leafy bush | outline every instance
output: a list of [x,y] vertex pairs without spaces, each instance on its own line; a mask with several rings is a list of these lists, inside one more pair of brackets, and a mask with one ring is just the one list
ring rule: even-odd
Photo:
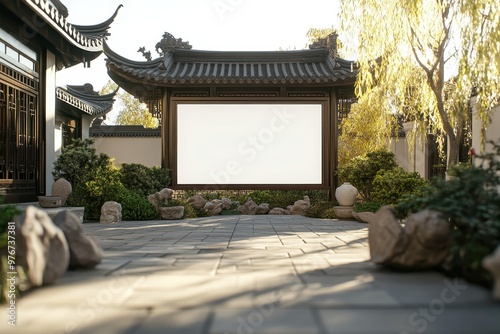
[[354,212],[377,212],[382,206],[382,204],[378,202],[366,202],[362,203],[356,203],[354,206]]
[[168,170],[157,167],[150,168],[140,164],[122,164],[120,170],[120,181],[127,189],[132,190],[145,197],[155,193],[167,187],[170,182]]
[[98,155],[96,153],[96,148],[93,146],[94,140],[90,139],[74,139],[71,144],[62,148],[62,152],[54,163],[54,168],[52,172],[54,179],[56,180],[63,177],[71,183],[74,190],[78,184],[86,181],[88,175],[94,175],[96,170],[101,169],[106,169],[113,165],[110,157],[102,153]]
[[114,200],[122,204],[122,219],[130,221],[135,220],[150,220],[159,218],[159,214],[156,208],[145,198],[137,193],[133,191],[129,190],[122,186],[123,187],[117,188],[118,192]]
[[328,201],[328,191],[312,190],[256,190],[246,195],[242,196],[238,199],[240,203],[245,203],[249,196],[252,198],[256,204],[267,203],[270,205],[270,208],[278,207],[287,209],[287,206],[292,205],[296,201],[303,198],[305,196],[309,196],[311,203],[319,201]]
[[392,169],[379,171],[375,177],[372,186],[371,197],[372,201],[378,202],[386,205],[391,204],[395,204],[406,195],[422,195],[423,189],[427,186],[428,182],[415,172],[408,172],[401,167],[397,167]]
[[85,219],[94,220],[100,219],[101,207],[107,201],[115,201],[121,203],[122,207],[122,220],[148,220],[158,218],[158,213],[155,207],[144,197],[135,192],[124,187],[120,180],[120,174],[118,170],[113,168],[108,169],[100,168],[86,176],[87,181],[78,184],[76,188],[71,194],[68,199],[69,204],[75,206],[85,206]]
[[493,144],[494,152],[478,157],[483,160],[480,166],[457,166],[451,171],[455,177],[449,180],[437,178],[426,190],[423,196],[410,196],[398,203],[395,207],[399,217],[406,217],[409,213],[416,212],[422,209],[427,208],[442,212],[451,223],[454,228],[453,238],[454,242],[451,251],[451,256],[443,267],[455,275],[462,275],[469,279],[488,284],[492,281],[491,275],[482,267],[481,262],[484,257],[492,253],[500,243],[500,154],[500,144]]
[[372,185],[376,175],[379,171],[391,169],[397,167],[394,153],[384,150],[376,150],[378,151],[371,152],[363,156],[360,156],[353,159],[345,165],[339,168],[338,172],[339,180],[342,182],[349,182],[355,186],[365,201],[371,201],[371,197]]

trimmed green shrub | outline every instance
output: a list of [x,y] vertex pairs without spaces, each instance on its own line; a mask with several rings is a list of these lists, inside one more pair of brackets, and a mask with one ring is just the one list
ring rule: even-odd
[[451,248],[451,255],[444,265],[444,268],[454,275],[461,275],[471,280],[489,285],[493,282],[491,275],[482,267],[481,262],[485,256],[491,254],[500,243],[500,195],[498,191],[500,187],[500,144],[492,143],[495,152],[477,157],[483,161],[479,167],[471,166],[457,166],[452,169],[453,178],[446,180],[437,177],[421,196],[409,196],[398,203],[395,208],[400,218],[404,218],[410,213],[426,208],[442,212],[451,223],[454,229],[453,238],[454,242]]
[[295,201],[301,199],[305,196],[309,196],[311,203],[319,201],[327,201],[329,200],[327,191],[315,190],[256,190],[246,195],[242,196],[238,199],[241,204],[245,203],[249,196],[252,198],[256,204],[260,205],[262,203],[268,203],[271,209],[275,207],[278,207],[286,209],[288,205],[293,205]]
[[102,153],[98,155],[95,147],[93,147],[94,140],[90,139],[73,139],[72,143],[62,148],[62,152],[54,163],[54,168],[52,172],[54,179],[64,178],[70,182],[74,190],[80,182],[81,183],[86,182],[88,176],[94,175],[96,170],[101,170],[109,168],[112,166],[112,159],[107,155]]
[[375,202],[366,202],[362,203],[356,203],[354,206],[354,212],[372,212],[374,213],[378,211],[382,205],[381,203]]
[[120,181],[126,188],[146,197],[168,187],[170,180],[168,170],[157,167],[147,167],[141,164],[122,164],[120,170]]
[[423,190],[429,183],[416,172],[409,172],[400,167],[397,167],[392,169],[379,171],[375,177],[372,186],[371,197],[372,201],[384,204],[384,205],[395,204],[406,195],[423,195]]
[[101,207],[107,201],[115,201],[121,203],[122,207],[122,220],[146,220],[155,219],[159,217],[158,213],[155,207],[144,197],[135,192],[124,187],[120,180],[120,175],[118,169],[100,169],[93,172],[93,175],[87,175],[87,182],[79,183],[68,199],[69,204],[73,206],[85,206],[85,219],[96,220],[100,219]]
[[388,170],[397,167],[394,153],[384,150],[376,150],[378,151],[371,152],[363,156],[360,156],[353,159],[345,165],[340,167],[338,171],[338,176],[341,183],[345,182],[349,182],[356,187],[365,201],[371,201],[372,184],[378,172],[382,170]]

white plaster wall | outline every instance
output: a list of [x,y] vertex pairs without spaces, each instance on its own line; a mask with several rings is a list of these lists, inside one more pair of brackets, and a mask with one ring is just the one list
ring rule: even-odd
[[119,165],[123,163],[138,163],[150,167],[157,166],[161,166],[161,138],[157,137],[150,138],[144,137],[96,137],[94,145],[96,148],[97,153],[105,153],[114,159],[115,165]]
[[92,122],[95,117],[90,115],[84,114],[82,117],[81,125],[82,127],[82,139],[88,139],[89,137],[90,127]]
[[[486,145],[484,149],[481,146],[481,130],[483,122],[477,119],[476,115],[476,111],[474,106],[475,98],[473,98],[472,101],[473,108],[472,131],[472,145],[477,155],[492,149],[490,145]],[[492,121],[486,130],[486,141],[491,140],[498,142],[500,139],[500,105],[493,109]]]
[[411,151],[410,153],[407,140],[404,138],[395,139],[393,138],[389,144],[389,149],[394,153],[396,157],[396,161],[399,166],[410,172],[418,172],[421,176],[425,178],[428,176],[427,165],[427,153],[425,148],[425,144],[420,140],[417,141],[412,153]]
[[53,182],[54,182],[52,174],[53,167],[53,163],[56,159],[57,154],[61,151],[62,143],[61,133],[60,129],[56,129],[55,115],[56,111],[56,97],[55,93],[56,87],[56,56],[48,50],[47,53],[47,60],[45,90],[45,109],[46,115],[45,119],[46,133],[45,145],[46,157],[46,186],[45,193],[50,196]]

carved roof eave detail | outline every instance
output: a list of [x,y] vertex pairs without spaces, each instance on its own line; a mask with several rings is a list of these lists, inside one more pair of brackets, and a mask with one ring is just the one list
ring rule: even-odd
[[[121,77],[123,85],[134,85],[139,84],[159,87],[201,85],[213,84],[224,85],[286,84],[299,85],[329,85],[350,84],[354,83],[358,70],[355,62],[342,59],[338,57],[332,57],[328,49],[313,49],[286,51],[213,51],[177,49],[161,57],[151,61],[133,61],[119,55],[113,51],[104,43],[108,72],[111,77]],[[129,87],[123,87],[127,92]]]
[[100,24],[84,26],[71,24],[67,20],[50,1],[40,0],[23,0],[27,5],[50,25],[54,29],[60,33],[68,42],[81,49],[90,52],[102,52],[102,48],[103,40],[108,34],[107,30],[116,17],[117,14],[122,5],[119,5],[114,14],[107,20]]
[[106,114],[112,110],[114,101],[114,98],[118,91],[118,89],[111,93],[103,95],[98,95],[97,92],[91,93],[85,93],[78,89],[79,86],[73,86],[69,85],[64,88],[62,87],[56,87],[56,95],[57,99],[70,105],[91,116],[101,116]]

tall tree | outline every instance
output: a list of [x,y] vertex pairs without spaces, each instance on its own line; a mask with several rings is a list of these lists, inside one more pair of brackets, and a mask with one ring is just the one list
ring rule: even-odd
[[371,104],[367,111],[401,114],[406,120],[413,121],[420,132],[448,136],[448,167],[458,162],[460,135],[468,115],[468,107],[472,91],[477,90],[476,116],[489,126],[492,109],[498,103],[500,95],[500,11],[496,0],[341,0],[341,31],[354,37],[345,47],[353,45],[358,56],[359,70],[356,87],[356,92],[361,102]]
[[[146,104],[142,103],[127,92],[121,91],[117,95],[117,100],[116,104],[119,109],[119,112],[116,120],[116,124],[121,125],[142,125],[147,128],[158,128],[158,119],[152,116],[147,107]],[[113,91],[117,89],[118,85],[112,81],[110,79],[101,90],[100,94],[105,94]]]

